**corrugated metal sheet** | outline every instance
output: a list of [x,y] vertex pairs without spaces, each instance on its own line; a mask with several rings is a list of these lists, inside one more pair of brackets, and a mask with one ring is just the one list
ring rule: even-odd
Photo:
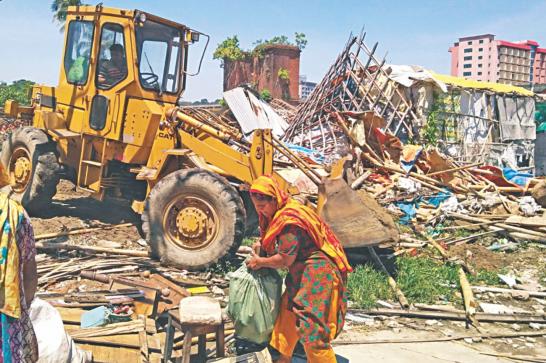
[[249,134],[257,129],[271,129],[274,135],[278,137],[282,136],[289,124],[280,116],[265,102],[259,99],[246,89],[239,87],[223,93],[224,99],[237,120],[244,134]]

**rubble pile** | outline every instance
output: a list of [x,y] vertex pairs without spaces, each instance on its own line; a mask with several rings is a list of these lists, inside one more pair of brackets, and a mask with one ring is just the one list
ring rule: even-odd
[[379,60],[375,54],[377,43],[370,49],[364,41],[366,34],[358,36],[351,36],[346,46],[321,82],[317,86],[305,102],[299,107],[283,137],[283,141],[306,147],[320,152],[331,159],[344,154],[346,144],[343,131],[332,113],[339,112],[360,112],[373,110],[379,116],[387,120],[386,128],[392,131],[396,135],[414,136],[410,120],[418,120],[409,104],[392,79],[388,77],[384,67],[386,60]]

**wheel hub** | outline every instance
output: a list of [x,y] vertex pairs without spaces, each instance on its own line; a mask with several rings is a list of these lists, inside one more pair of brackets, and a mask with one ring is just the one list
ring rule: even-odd
[[185,249],[192,250],[196,250],[204,248],[214,241],[218,233],[218,217],[213,207],[205,200],[195,196],[184,195],[180,195],[173,200],[167,207],[163,219],[163,227],[167,238],[173,243]]
[[193,207],[186,207],[180,211],[177,217],[176,221],[176,225],[180,234],[187,238],[196,238],[200,236],[204,233],[206,229],[207,215],[201,210],[197,208]]
[[28,152],[23,148],[18,148],[13,152],[10,164],[10,176],[15,185],[12,186],[15,191],[19,192],[25,189],[29,182],[31,177],[32,171],[32,163],[29,156]]

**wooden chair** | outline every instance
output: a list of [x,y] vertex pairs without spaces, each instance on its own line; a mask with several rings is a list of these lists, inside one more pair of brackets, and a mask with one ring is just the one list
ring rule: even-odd
[[206,361],[206,334],[215,333],[216,337],[216,353],[217,357],[225,357],[224,334],[224,325],[221,308],[219,302],[211,297],[197,296],[193,296],[182,299],[178,310],[171,310],[168,314],[168,322],[166,332],[166,340],[164,352],[164,362],[169,363],[171,358],[173,347],[175,330],[181,331],[184,335],[182,358],[182,363],[190,363],[191,347],[192,338],[198,336],[198,356]]

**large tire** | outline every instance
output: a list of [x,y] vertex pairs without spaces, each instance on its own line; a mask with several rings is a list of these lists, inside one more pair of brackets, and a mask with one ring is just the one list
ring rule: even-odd
[[14,131],[3,143],[0,155],[0,161],[10,174],[12,183],[8,188],[13,198],[21,202],[30,214],[39,214],[51,201],[56,192],[57,185],[59,181],[59,173],[60,168],[55,149],[55,145],[42,130],[31,127],[24,127]]
[[163,178],[152,190],[147,201],[145,210],[142,216],[142,226],[154,257],[159,259],[162,264],[190,270],[199,270],[210,266],[238,248],[243,238],[246,216],[244,205],[236,189],[224,178],[216,174],[201,169],[178,170]]

